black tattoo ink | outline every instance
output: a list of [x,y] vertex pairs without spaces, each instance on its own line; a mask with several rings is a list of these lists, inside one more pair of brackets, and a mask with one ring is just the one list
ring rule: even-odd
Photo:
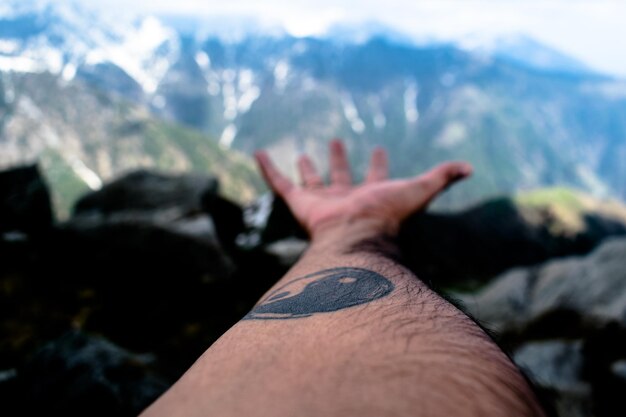
[[262,319],[286,319],[307,317],[317,313],[331,312],[370,302],[388,295],[394,289],[394,285],[382,275],[366,269],[346,267],[340,267],[321,271],[298,278],[277,289],[271,293],[245,316],[243,320]]

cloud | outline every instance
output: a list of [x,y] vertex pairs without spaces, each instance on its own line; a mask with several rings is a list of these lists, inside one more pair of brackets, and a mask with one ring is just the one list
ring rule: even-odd
[[470,34],[497,35],[501,34],[524,33],[568,53],[598,69],[613,73],[626,75],[626,55],[617,52],[618,41],[626,37],[626,25],[622,24],[626,12],[626,2],[614,0],[585,1],[581,0],[427,0],[362,0],[358,1],[340,0],[292,0],[288,2],[273,0],[231,0],[226,2],[210,0],[90,0],[89,4],[95,3],[106,9],[129,10],[142,13],[192,15],[196,16],[239,15],[254,16],[269,23],[279,24],[295,35],[319,34],[332,24],[377,21],[414,36],[453,39]]

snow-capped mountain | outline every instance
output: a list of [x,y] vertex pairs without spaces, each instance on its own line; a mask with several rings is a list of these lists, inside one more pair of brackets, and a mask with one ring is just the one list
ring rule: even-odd
[[[394,162],[393,175],[410,176],[445,159],[465,159],[480,167],[473,179],[447,196],[449,204],[464,205],[490,195],[560,183],[604,195],[615,194],[626,198],[626,176],[620,156],[626,154],[626,88],[622,82],[586,71],[556,52],[525,39],[497,43],[476,51],[476,42],[459,47],[428,40],[417,45],[398,34],[375,25],[358,30],[338,27],[323,38],[296,38],[273,30],[236,38],[205,36],[181,20],[177,25],[188,30],[174,30],[156,18],[109,19],[74,5],[15,1],[0,8],[0,71],[50,71],[60,82],[85,84],[95,94],[129,100],[159,117],[201,131],[223,146],[249,152],[264,146],[289,169],[296,154],[306,149],[323,165],[326,151],[325,140],[338,135],[346,139],[358,170],[364,167],[369,149],[378,144],[386,145]],[[46,112],[32,97],[15,98],[11,89],[3,86],[0,97],[0,132],[1,158],[19,149],[40,149],[20,144],[29,140],[10,131],[11,109],[19,107],[23,113]],[[90,159],[88,168],[99,175],[111,171],[104,157]],[[102,111],[113,111],[110,99],[101,99]],[[367,40],[367,33],[379,35]],[[577,71],[562,71],[564,66]]]
[[42,0],[11,0],[0,6],[0,70],[24,72],[49,72],[62,75],[65,80],[72,80],[80,70],[87,75],[98,70],[99,66],[112,64],[122,70],[147,92],[153,92],[171,64],[175,60],[179,45],[178,35],[173,30],[166,27],[153,17],[138,19],[113,19],[85,8],[77,3],[58,3]]

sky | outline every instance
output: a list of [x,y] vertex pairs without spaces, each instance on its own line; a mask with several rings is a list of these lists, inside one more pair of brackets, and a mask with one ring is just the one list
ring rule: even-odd
[[168,14],[202,16],[252,16],[270,24],[278,24],[294,35],[311,35],[322,34],[329,26],[339,23],[379,22],[419,39],[432,38],[443,40],[456,40],[467,37],[486,37],[516,34],[526,34],[575,58],[600,71],[626,77],[626,57],[620,39],[626,39],[626,0],[542,0],[352,0],[261,0],[78,0],[84,3],[114,10],[127,10],[144,14]]

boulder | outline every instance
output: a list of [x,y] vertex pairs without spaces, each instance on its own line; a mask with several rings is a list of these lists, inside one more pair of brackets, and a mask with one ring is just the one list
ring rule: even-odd
[[563,340],[546,340],[526,343],[515,351],[512,357],[514,361],[531,379],[537,387],[546,392],[551,392],[551,402],[559,416],[584,417],[591,415],[592,403],[592,391],[591,384],[583,379],[583,368],[584,362],[583,345],[580,340],[571,341]]
[[234,246],[237,236],[245,231],[242,208],[218,194],[219,184],[215,178],[201,175],[173,175],[141,170],[128,174],[108,184],[100,190],[86,195],[76,203],[72,220],[83,219],[115,223],[152,224],[179,233],[211,241],[229,250]]
[[626,238],[615,238],[608,240],[588,255],[554,260],[533,267],[517,268],[503,274],[478,292],[456,296],[474,318],[492,333],[501,346],[512,352],[514,361],[522,367],[555,409],[558,416],[620,416],[626,413],[622,398],[626,388],[623,363],[626,357]]
[[19,415],[111,416],[136,416],[166,390],[171,382],[155,374],[150,368],[151,357],[132,353],[100,337],[91,336],[78,331],[72,331],[47,344],[35,354],[31,360],[18,370],[12,384],[12,398],[5,398],[2,405],[5,412],[11,409]]
[[201,211],[204,194],[216,194],[219,189],[217,179],[201,175],[173,175],[144,170],[140,170],[129,173],[106,185],[100,190],[89,194],[81,198],[74,207],[74,215],[82,215],[87,214],[110,217],[123,212],[127,216],[135,212],[139,217],[151,214],[156,221],[166,221],[171,220]]
[[470,282],[486,282],[494,276],[516,266],[525,266],[540,263],[553,258],[588,253],[607,237],[626,234],[626,208],[615,203],[606,203],[609,208],[604,208],[601,202],[595,202],[587,208],[580,202],[581,208],[566,210],[560,206],[553,207],[549,205],[527,206],[512,198],[501,198],[491,200],[459,213],[417,213],[406,221],[401,228],[400,244],[405,262],[422,280],[442,287],[464,285]]
[[626,239],[616,238],[607,241],[589,255],[582,257],[574,257],[549,261],[543,265],[526,268],[516,268],[498,277],[490,284],[475,294],[459,296],[469,313],[493,330],[501,332],[520,331],[536,321],[556,312],[569,312],[583,318],[587,322],[594,322],[598,325],[603,325],[614,321],[626,326]]
[[0,172],[0,234],[14,233],[9,238],[19,232],[26,234],[39,234],[47,232],[53,224],[53,215],[48,188],[36,165],[15,168]]

